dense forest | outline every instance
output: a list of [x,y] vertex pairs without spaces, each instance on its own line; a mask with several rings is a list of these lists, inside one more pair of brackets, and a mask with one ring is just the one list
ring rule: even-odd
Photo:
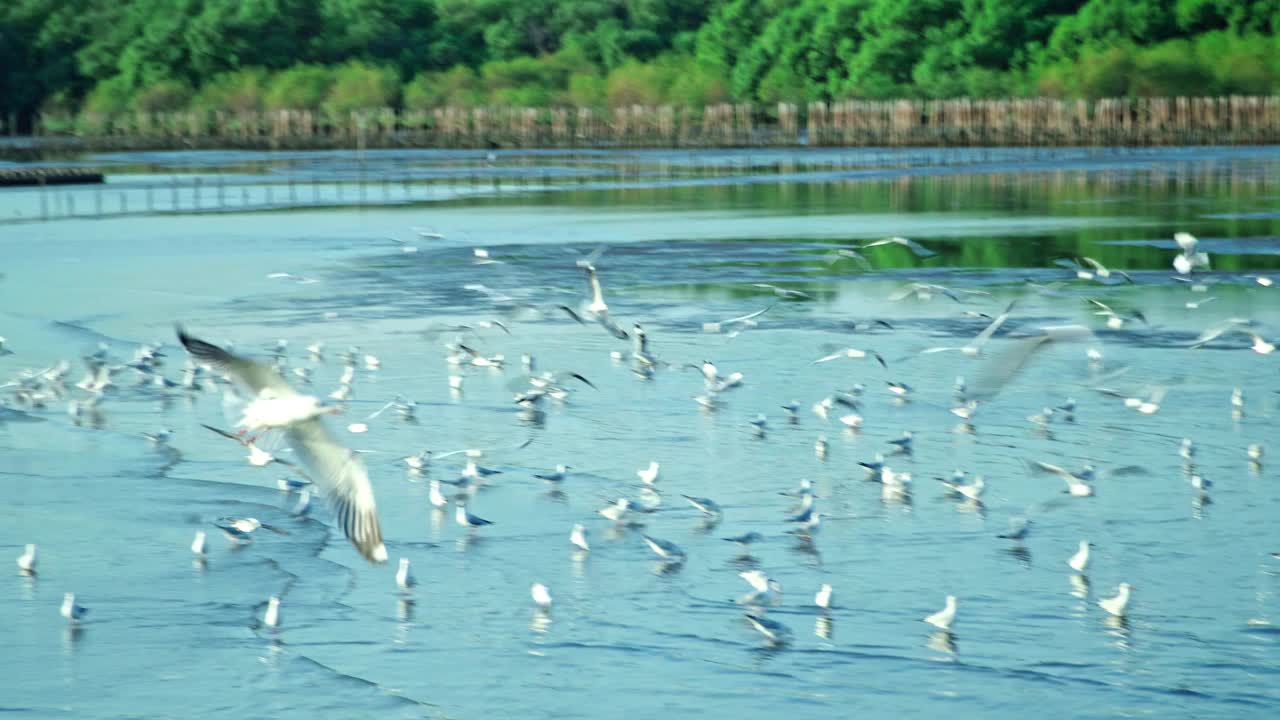
[[382,105],[418,109],[447,105],[596,106],[833,100],[852,98],[996,96],[1106,97],[1144,95],[1266,94],[1280,92],[1280,0],[573,0],[5,0],[0,5],[0,113],[160,111],[182,109],[317,109],[334,112]]

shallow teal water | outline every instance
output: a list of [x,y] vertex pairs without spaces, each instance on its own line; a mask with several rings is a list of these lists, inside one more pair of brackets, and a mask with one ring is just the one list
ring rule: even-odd
[[[1279,357],[1249,352],[1241,334],[1200,350],[1185,347],[1203,328],[1227,317],[1252,317],[1273,342],[1280,289],[1259,287],[1251,275],[1280,275],[1279,153],[1270,149],[1085,156],[597,153],[568,163],[562,156],[522,154],[499,187],[336,183],[352,159],[339,154],[307,154],[283,164],[257,154],[101,158],[129,171],[109,178],[128,212],[40,220],[40,192],[0,191],[0,328],[14,354],[0,357],[0,378],[81,356],[102,343],[127,360],[139,342],[166,343],[168,376],[182,366],[171,325],[262,355],[279,337],[288,340],[292,365],[314,367],[314,391],[328,393],[342,371],[333,354],[352,344],[383,359],[379,371],[359,370],[354,398],[337,428],[372,412],[399,393],[421,403],[416,425],[380,415],[367,434],[341,434],[370,466],[392,564],[367,566],[334,530],[324,509],[299,522],[287,514],[294,500],[276,489],[276,472],[248,467],[239,448],[201,428],[226,423],[218,393],[167,397],[121,373],[119,391],[104,401],[101,427],[72,424],[64,400],[30,409],[0,389],[0,551],[41,545],[40,574],[0,582],[0,624],[12,640],[0,656],[0,707],[25,717],[867,715],[1020,718],[1034,705],[1055,716],[1272,717],[1280,706],[1280,507],[1274,469],[1249,467],[1244,448],[1252,442],[1275,444]],[[949,353],[916,356],[926,346],[965,344],[986,322],[962,311],[994,312],[1019,296],[1015,314],[987,348],[995,357],[1044,325],[1086,322],[1097,330],[1108,370],[1129,369],[1106,384],[1132,394],[1168,387],[1161,409],[1150,417],[1090,388],[1083,344],[1046,352],[958,433],[950,386],[984,361]],[[608,353],[627,349],[596,326],[572,324],[560,313],[504,315],[515,304],[576,304],[583,283],[569,249],[609,246],[598,263],[613,316],[650,332],[653,353],[676,365],[711,359],[746,383],[713,415],[691,399],[703,389],[698,372],[667,369],[641,380]],[[473,537],[434,511],[398,459],[423,448],[441,449],[535,441],[486,461],[503,470],[471,509],[497,523]],[[690,559],[677,572],[662,573],[636,531],[614,531],[594,512],[618,496],[639,497],[635,469],[662,462],[662,506],[645,517],[646,531],[684,546]],[[754,530],[759,567],[782,582],[784,602],[769,615],[792,631],[781,649],[751,631],[734,599],[746,591],[732,547],[718,538]],[[521,421],[507,387],[524,352],[593,380],[538,423]],[[468,339],[485,352],[505,354],[507,370],[468,372],[461,395],[450,394],[440,328],[507,316],[512,334],[489,331]],[[234,551],[212,533],[208,563],[195,566],[187,547],[194,531],[225,515],[253,515],[289,529]],[[250,196],[245,210],[188,197],[144,212],[146,187],[184,169],[223,179],[224,198]],[[916,479],[911,502],[883,498],[857,462],[889,450],[887,440],[911,429],[917,437],[913,458],[889,459]],[[1026,458],[1070,466],[1144,464],[1149,474],[1104,479],[1085,500],[1063,495],[1055,477],[1029,476]],[[1206,294],[1171,281],[1172,232],[1199,234],[1215,268]],[[827,516],[812,548],[790,538],[780,495],[805,477]],[[864,426],[856,435],[806,408],[838,388],[865,384]],[[700,332],[704,322],[737,316],[775,303],[753,282],[799,289],[811,297],[776,302],[758,326],[733,338]],[[942,495],[932,478],[960,468],[987,476],[984,512],[967,511]],[[885,298],[911,279],[991,292],[962,305]],[[900,247],[866,252],[875,269],[829,257],[857,241],[902,234],[940,254],[922,261]],[[1054,261],[1084,254],[1130,272],[1136,284],[1085,283]],[[1207,503],[1185,479],[1176,451],[1183,436],[1200,445],[1199,470],[1217,483]],[[477,156],[408,154],[365,165],[435,172]],[[1123,581],[1137,587],[1128,623],[1112,624],[1094,604]],[[1108,331],[1084,299],[1143,310],[1149,322]],[[1070,397],[1078,401],[1076,421],[1038,432],[1024,417]],[[1083,537],[1097,545],[1083,592],[1071,582],[1065,561]],[[857,360],[811,365],[835,344],[873,347],[889,368]],[[959,596],[960,612],[948,644],[918,620]],[[394,588],[394,558],[412,558],[420,583],[410,602]],[[1035,520],[1023,552],[996,538],[1013,515]],[[314,184],[272,189],[270,211],[263,178],[331,176],[310,208]],[[90,617],[71,631],[56,612],[63,592],[75,591]],[[708,530],[680,493],[716,499],[725,515]],[[278,633],[257,627],[268,595],[281,595],[283,624]],[[532,476],[561,462],[575,467],[559,494]],[[566,537],[575,521],[592,533],[590,556],[575,560]],[[556,599],[548,617],[533,612],[527,587],[545,582]],[[547,181],[555,168],[591,165],[604,180]],[[820,614],[811,599],[822,582],[835,586],[837,608]],[[172,450],[156,450],[139,434],[172,426]],[[896,405],[884,382],[905,380],[914,398]],[[752,437],[746,420],[764,412],[771,423],[764,439]],[[309,362],[302,348],[325,341],[328,360]],[[1026,281],[1067,283],[1052,293],[1027,291]],[[1233,387],[1245,389],[1245,414],[1233,419]],[[801,416],[787,424],[779,405],[797,399]],[[832,442],[825,461],[812,448],[820,433]],[[300,285],[267,274],[289,272],[318,281]],[[473,245],[503,262],[473,264]],[[447,460],[429,472],[450,479],[458,472]],[[445,240],[420,239],[411,228],[429,226]],[[862,326],[876,317],[893,323],[893,331]],[[91,209],[93,188],[73,203]]]

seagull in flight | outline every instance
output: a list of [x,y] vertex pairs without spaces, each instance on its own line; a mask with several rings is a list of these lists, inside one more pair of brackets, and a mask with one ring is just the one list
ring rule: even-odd
[[611,334],[619,339],[627,339],[629,334],[609,318],[608,307],[603,296],[603,292],[596,267],[589,261],[579,261],[579,266],[583,268],[586,274],[587,287],[590,297],[584,308],[585,314],[598,322]]
[[865,350],[849,347],[825,356],[813,361],[811,364],[818,364],[844,358],[855,359],[863,359],[869,357],[873,357],[883,368],[887,369],[887,365],[884,359],[878,352],[871,350]]
[[1008,319],[1018,300],[1010,302],[1003,312],[991,321],[973,340],[961,347],[936,347],[923,350],[920,355],[951,351],[957,351],[968,357],[976,357],[980,354],[983,347],[993,335]]
[[1020,340],[1010,348],[986,362],[979,376],[970,385],[969,396],[972,401],[990,401],[1026,367],[1031,361],[1045,350],[1062,342],[1093,341],[1097,338],[1089,328],[1081,325],[1042,327],[1042,333]]
[[720,321],[704,323],[702,327],[703,332],[710,333],[720,333],[727,327],[735,327],[729,333],[729,337],[734,337],[743,330],[756,327],[759,321],[755,320],[773,308],[775,304],[771,304],[764,308],[744,315]]
[[240,425],[246,429],[276,427],[283,431],[290,446],[306,468],[316,485],[324,491],[338,524],[354,547],[370,562],[383,563],[388,556],[382,537],[372,485],[362,461],[354,452],[342,445],[323,422],[321,416],[333,411],[314,397],[300,395],[269,365],[233,354],[220,347],[191,336],[178,327],[178,339],[194,358],[229,376],[255,398],[246,408]]
[[1028,461],[1029,467],[1034,471],[1053,474],[1059,476],[1066,482],[1068,494],[1079,497],[1088,497],[1094,495],[1094,487],[1088,483],[1094,476],[1094,470],[1088,466],[1079,473],[1074,473],[1058,466],[1038,461]]
[[1181,275],[1189,275],[1197,267],[1209,268],[1209,258],[1207,254],[1198,250],[1198,239],[1189,233],[1179,232],[1174,235],[1175,240],[1182,252],[1173,260],[1173,267]]
[[899,245],[905,247],[918,257],[924,258],[935,256],[937,253],[910,239],[898,236],[894,236],[874,241],[862,245],[860,249],[865,250],[875,247],[893,244]]
[[783,298],[798,298],[809,299],[811,296],[805,292],[789,289],[766,283],[753,283],[752,286],[772,291],[775,296]]

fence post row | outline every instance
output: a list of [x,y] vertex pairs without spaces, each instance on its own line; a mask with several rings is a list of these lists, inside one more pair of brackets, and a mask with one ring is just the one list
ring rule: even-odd
[[[1106,98],[1091,101],[1043,98],[896,100],[852,100],[764,105],[722,103],[702,107],[632,106],[608,108],[450,107],[414,110],[372,108],[336,115],[318,110],[135,112],[115,115],[39,113],[29,120],[33,138],[76,138],[80,145],[98,149],[150,147],[263,147],[284,148],[441,146],[466,148],[503,147],[643,146],[819,146],[1162,145],[1267,143],[1280,141],[1280,97],[1232,96],[1228,97]],[[18,120],[11,114],[5,126],[10,134],[17,132]]]

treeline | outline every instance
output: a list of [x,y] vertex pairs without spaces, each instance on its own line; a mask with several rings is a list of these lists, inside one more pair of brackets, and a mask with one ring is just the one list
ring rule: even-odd
[[351,109],[387,106],[416,110],[445,106],[552,106],[695,105],[745,101],[763,103],[866,98],[1008,97],[1012,96],[1099,97],[1280,93],[1280,0],[688,0],[112,0],[6,0],[0,6],[0,114],[24,117],[36,112],[111,114],[128,111],[309,109],[339,114]]

